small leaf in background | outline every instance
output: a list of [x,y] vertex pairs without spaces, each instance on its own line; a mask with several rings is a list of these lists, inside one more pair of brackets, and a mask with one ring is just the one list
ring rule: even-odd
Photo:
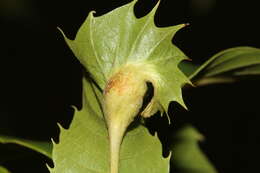
[[0,134],[0,143],[6,144],[10,143],[15,144],[28,148],[32,150],[40,153],[48,157],[49,158],[51,158],[52,149],[52,145],[51,142],[46,142],[36,141],[24,139],[19,138],[15,137],[7,136],[1,136]]
[[237,48],[232,48],[222,51],[215,55],[203,64],[193,73],[188,77],[197,85],[204,85],[214,83],[232,82],[239,77],[247,75],[260,75],[260,49],[251,47],[235,47]]
[[217,173],[216,169],[214,167],[207,158],[206,156],[201,150],[198,144],[198,142],[204,139],[204,137],[193,127],[189,125],[186,125],[177,131],[173,139],[171,149],[172,150],[171,167],[178,173]]
[[0,173],[10,173],[7,169],[1,166],[0,167]]
[[[84,79],[83,83],[84,93],[83,108],[79,111],[75,108],[74,117],[69,129],[61,129],[60,137],[60,141],[58,144],[54,144],[53,153],[54,168],[50,168],[51,173],[109,173],[109,142],[107,130],[97,95],[101,95],[100,91],[95,88],[95,86]],[[120,157],[120,168],[119,166],[120,173],[169,173],[169,158],[162,158],[162,147],[158,138],[150,135],[147,129],[140,125],[128,131],[123,141]]]

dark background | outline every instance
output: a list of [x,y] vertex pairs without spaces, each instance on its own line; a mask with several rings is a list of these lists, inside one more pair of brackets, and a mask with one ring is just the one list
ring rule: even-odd
[[[39,1],[31,0],[0,0],[0,130],[1,134],[13,135],[30,139],[49,140],[52,136],[57,142],[59,131],[55,123],[59,122],[67,128],[73,115],[70,105],[80,106],[81,94],[81,77],[82,67],[65,44],[61,35],[55,27],[59,26],[71,38],[75,37],[76,32],[85,19],[90,10],[95,10],[98,16],[131,1],[127,0],[70,0],[66,1],[52,0]],[[258,166],[257,140],[259,136],[259,117],[260,113],[258,99],[260,95],[259,89],[260,87],[259,76],[242,80],[238,83],[207,86],[184,91],[184,99],[189,109],[188,113],[176,104],[171,104],[174,124],[170,129],[177,127],[185,123],[192,123],[208,139],[200,145],[221,173],[227,173],[234,172],[238,173],[253,172]],[[191,24],[176,35],[174,42],[180,48],[196,63],[201,63],[219,51],[228,48],[238,46],[249,46],[260,47],[259,30],[259,12],[257,1],[213,0],[162,0],[155,19],[157,26],[168,26],[187,22]],[[25,158],[4,163],[13,173],[24,172],[48,172],[45,166],[45,161],[50,162],[43,156],[30,152]],[[136,13],[138,17],[145,15],[155,4],[157,0],[139,0],[136,7]],[[18,152],[13,146],[0,145],[0,147],[9,149]]]

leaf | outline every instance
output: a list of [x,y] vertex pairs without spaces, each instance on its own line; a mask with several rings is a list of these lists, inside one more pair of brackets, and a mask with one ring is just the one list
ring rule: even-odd
[[0,167],[0,173],[10,173],[7,169],[1,166]]
[[83,66],[89,71],[91,76],[102,90],[104,90],[110,79],[123,69],[131,66],[136,76],[143,76],[143,82],[151,82],[155,89],[154,97],[151,103],[143,113],[147,117],[159,110],[167,113],[169,101],[176,101],[185,107],[182,97],[181,88],[185,83],[190,83],[186,76],[179,70],[178,65],[182,60],[187,59],[183,52],[178,49],[171,41],[176,32],[187,25],[184,24],[175,26],[159,28],[154,25],[154,16],[159,4],[159,2],[148,15],[137,19],[134,14],[134,7],[136,0],[134,1],[126,5],[116,9],[109,13],[99,17],[94,17],[91,11],[86,20],[80,28],[76,36],[75,40],[70,40],[63,34],[67,43]]
[[172,153],[171,164],[174,170],[179,173],[217,173],[216,169],[214,167],[203,153],[200,148],[198,144],[198,142],[204,139],[204,137],[193,127],[189,125],[182,128],[175,134],[174,139],[172,143]]
[[188,77],[198,85],[214,83],[231,82],[238,77],[245,75],[260,75],[260,49],[249,47],[237,47],[235,48],[227,49],[215,55],[199,67],[193,74]]
[[52,144],[49,142],[43,142],[30,140],[14,137],[8,136],[4,136],[0,135],[0,143],[7,144],[7,143],[11,143],[19,145],[30,149],[40,153],[48,157],[49,158],[51,158],[52,148]]
[[[53,153],[54,168],[50,168],[51,173],[109,173],[109,143],[108,134],[97,95],[101,94],[91,83],[84,79],[83,83],[84,93],[83,108],[79,111],[75,108],[74,118],[68,130],[61,128],[60,139],[60,144],[54,144]],[[153,137],[148,133],[147,129],[140,125],[128,131],[124,139],[120,157],[120,173],[164,173],[168,173],[169,165],[169,158],[165,159],[161,157],[162,153],[161,144],[157,137]]]

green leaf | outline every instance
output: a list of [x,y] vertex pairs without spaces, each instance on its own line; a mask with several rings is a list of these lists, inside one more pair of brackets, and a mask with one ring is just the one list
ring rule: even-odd
[[4,136],[0,135],[0,143],[6,144],[9,143],[16,144],[30,149],[40,153],[48,157],[49,158],[51,158],[52,148],[52,144],[49,142],[45,142],[29,140],[15,137],[8,136]]
[[171,164],[174,169],[179,173],[217,173],[216,169],[214,167],[203,153],[200,148],[198,144],[198,142],[204,139],[204,137],[193,127],[189,125],[182,128],[175,134],[174,139],[172,143],[172,153]]
[[135,72],[135,76],[143,76],[143,82],[151,82],[155,89],[154,97],[147,110],[143,113],[147,117],[159,110],[167,113],[169,101],[176,101],[185,107],[182,97],[181,88],[185,83],[190,83],[184,74],[179,70],[178,65],[182,60],[187,59],[183,52],[178,49],[171,41],[176,32],[185,26],[185,24],[175,26],[159,28],[154,25],[154,16],[159,4],[159,2],[148,15],[137,19],[134,13],[134,7],[136,0],[126,5],[116,9],[109,13],[99,17],[94,17],[91,11],[86,20],[80,28],[76,36],[75,40],[70,40],[63,34],[67,43],[83,66],[89,71],[91,76],[102,90],[104,90],[109,80],[118,72],[132,65]]
[[0,173],[10,173],[7,169],[1,166],[0,167]]
[[[60,140],[59,144],[54,144],[53,153],[54,168],[50,168],[51,173],[109,173],[109,142],[107,129],[103,118],[99,100],[96,96],[101,94],[96,87],[84,79],[83,83],[84,89],[83,109],[79,111],[75,108],[74,118],[68,130],[61,127]],[[120,173],[168,173],[169,165],[169,158],[167,159],[162,158],[162,151],[160,142],[157,137],[153,137],[148,133],[147,129],[140,125],[128,131],[123,141],[120,157]]]
[[198,68],[193,74],[188,77],[198,85],[214,83],[231,82],[235,79],[241,76],[246,75],[260,75],[260,49],[249,47],[237,47],[235,48],[227,49],[215,55]]

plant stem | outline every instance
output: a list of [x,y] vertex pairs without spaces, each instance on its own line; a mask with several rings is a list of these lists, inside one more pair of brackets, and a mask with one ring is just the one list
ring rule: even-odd
[[120,150],[123,137],[127,127],[123,127],[124,124],[120,123],[114,121],[114,124],[112,121],[109,126],[109,131],[110,149],[110,173],[118,173],[119,162]]

